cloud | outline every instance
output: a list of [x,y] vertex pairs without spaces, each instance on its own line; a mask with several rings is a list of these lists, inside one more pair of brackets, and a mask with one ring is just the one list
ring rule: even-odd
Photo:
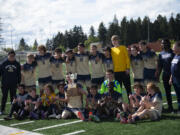
[[25,41],[29,44],[33,44],[35,38],[40,43],[45,43],[47,39],[52,37],[54,35],[59,31],[63,32],[71,28],[75,25],[81,25],[87,34],[91,25],[93,25],[97,31],[99,23],[103,21],[107,26],[112,20],[115,13],[120,21],[126,15],[128,19],[140,17],[149,16],[152,21],[160,14],[164,15],[168,17],[173,13],[175,14],[180,12],[180,4],[179,0],[162,0],[164,1],[156,0],[102,0],[41,0],[0,0],[0,15],[2,18],[4,33],[3,31],[3,36],[7,44],[10,44],[11,36],[11,30],[12,34],[13,43],[17,44],[21,37],[24,37]]

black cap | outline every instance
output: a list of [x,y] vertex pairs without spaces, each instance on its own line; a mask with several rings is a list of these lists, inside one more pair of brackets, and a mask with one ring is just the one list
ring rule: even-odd
[[142,40],[138,43],[141,45],[146,46],[147,44],[148,43],[144,40]]
[[16,55],[14,50],[10,50],[8,53],[8,55],[12,54]]

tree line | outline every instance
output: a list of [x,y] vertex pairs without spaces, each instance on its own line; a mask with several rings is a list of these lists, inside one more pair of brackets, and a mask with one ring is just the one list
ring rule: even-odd
[[[90,43],[97,42],[101,42],[103,46],[109,45],[111,44],[110,40],[112,35],[117,34],[115,35],[119,35],[121,44],[128,45],[139,42],[141,40],[146,40],[149,42],[153,42],[158,40],[159,39],[164,38],[168,38],[174,40],[179,40],[180,38],[180,13],[179,13],[175,15],[172,14],[170,18],[168,20],[166,16],[158,15],[157,18],[152,22],[146,15],[142,20],[139,16],[137,19],[130,18],[132,19],[127,19],[127,17],[122,17],[124,18],[120,21],[117,19],[116,14],[114,17],[107,27],[105,26],[104,22],[100,22],[97,32],[92,25],[90,28],[88,34],[84,32],[81,26],[77,26],[75,25],[72,29],[68,30],[66,30],[63,34],[62,32],[58,32],[52,39],[48,39],[46,42],[46,47],[53,50],[57,47],[59,47],[63,49],[72,48],[76,47],[79,42],[80,42],[84,43],[87,47]],[[23,38],[20,41],[19,45],[19,49],[29,49]],[[36,49],[38,45],[37,40],[35,40],[33,45],[31,49]]]

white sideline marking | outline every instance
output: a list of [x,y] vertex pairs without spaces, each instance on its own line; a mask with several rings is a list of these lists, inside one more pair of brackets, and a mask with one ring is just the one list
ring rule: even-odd
[[172,91],[171,93],[172,95],[176,95],[175,91]]
[[[172,103],[177,103],[177,101],[172,101]],[[163,105],[166,105],[168,103],[163,103]]]
[[41,135],[43,134],[28,131],[19,129],[18,128],[14,128],[0,125],[0,135]]
[[12,103],[10,102],[5,103],[8,104],[8,105]]
[[72,135],[82,133],[86,131],[84,130],[79,130],[81,131],[70,132],[72,133],[62,134],[63,135]]
[[51,126],[47,127],[45,127],[32,130],[34,131],[38,131],[52,128],[64,126],[76,123],[82,122],[82,120],[77,120],[79,121],[75,121],[61,124]]
[[13,124],[9,125],[11,126],[14,126],[27,124],[35,122],[36,121],[28,121],[26,122],[19,123]]
[[0,119],[0,121],[3,121],[5,119]]

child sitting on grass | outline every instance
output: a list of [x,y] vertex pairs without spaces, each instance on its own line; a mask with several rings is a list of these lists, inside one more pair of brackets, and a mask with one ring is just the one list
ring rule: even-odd
[[145,96],[143,85],[139,83],[135,83],[133,87],[134,91],[134,94],[130,94],[129,97],[130,104],[124,103],[123,103],[122,107],[123,105],[123,112],[117,114],[117,119],[121,121],[121,123],[127,123],[128,115],[133,113],[137,111],[140,106],[140,102],[143,96]]
[[20,116],[21,115],[21,111],[20,111],[23,107],[24,109],[24,102],[28,95],[25,91],[25,86],[22,84],[18,86],[19,95],[18,93],[15,98],[13,100],[11,107],[10,112],[8,116],[3,119],[8,120],[12,120],[12,115],[15,114],[15,116]]
[[98,93],[97,92],[98,86],[96,85],[92,85],[90,89],[90,95],[89,93],[86,99],[86,109],[88,113],[88,117],[90,121],[92,120],[97,122],[101,121],[100,120],[98,116],[98,109],[97,111],[98,107],[98,102],[100,99],[101,95]]
[[155,120],[156,120],[160,119],[162,111],[162,96],[160,91],[158,87],[153,83],[148,83],[147,86],[147,91],[148,95],[144,97],[143,98],[140,103],[140,106],[138,110],[130,117],[128,121],[130,122],[128,123],[134,123],[136,121],[143,119],[148,118],[154,121]]
[[58,116],[57,114],[56,118],[59,119],[61,118],[61,115],[63,111],[67,105],[67,100],[65,98],[64,88],[65,84],[62,82],[58,84],[57,87],[57,88],[59,91],[56,95],[56,100],[57,112]]
[[56,96],[54,92],[53,86],[49,84],[46,84],[44,87],[44,92],[41,97],[37,107],[37,109],[30,113],[30,118],[33,119],[38,119],[42,118],[43,119],[48,117],[50,118],[54,117],[55,119],[56,115],[55,110],[56,110],[55,101],[55,96]]

